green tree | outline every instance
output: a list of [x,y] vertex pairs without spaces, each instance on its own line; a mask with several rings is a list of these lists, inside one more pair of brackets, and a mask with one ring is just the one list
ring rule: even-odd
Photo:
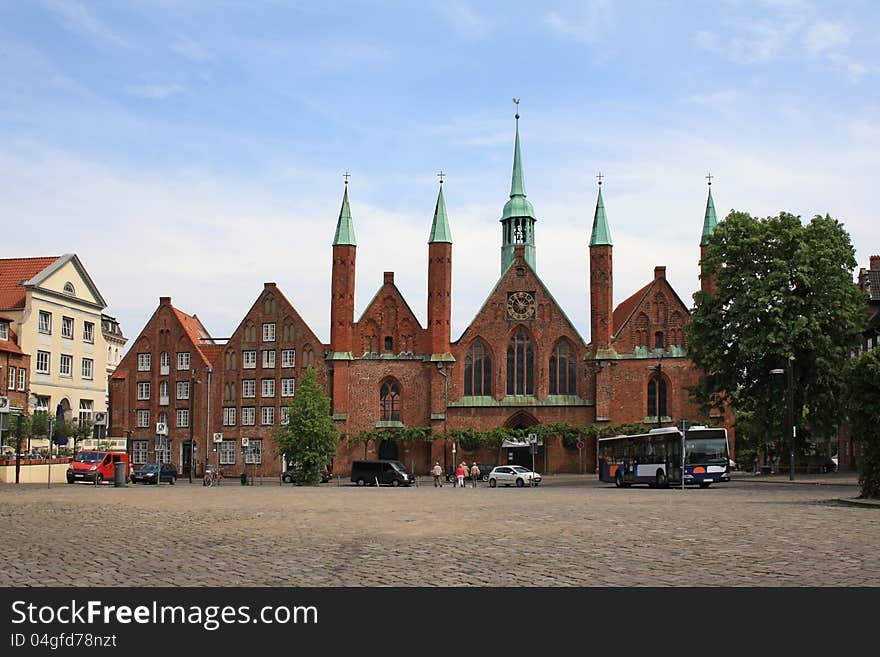
[[299,485],[314,485],[320,482],[320,471],[335,455],[339,436],[330,415],[330,400],[317,382],[314,369],[309,367],[300,379],[296,395],[288,409],[288,423],[275,430],[275,438],[279,452],[289,461],[301,466],[301,472],[297,479]]
[[852,362],[848,370],[847,410],[852,430],[852,439],[860,443],[862,456],[859,468],[859,485],[862,498],[880,498],[880,424],[880,362],[880,349],[873,349]]
[[786,415],[786,378],[771,374],[771,369],[784,369],[793,356],[793,406],[800,444],[807,438],[825,438],[843,418],[844,364],[862,321],[863,300],[852,279],[856,262],[850,238],[840,222],[828,216],[817,216],[804,226],[799,217],[785,212],[762,220],[734,210],[717,227],[709,242],[703,268],[716,274],[716,293],[699,291],[694,295],[695,307],[688,329],[689,355],[702,373],[699,383],[689,391],[705,410],[729,401],[736,415],[746,419],[737,438],[748,438],[752,448],[767,438],[764,431],[779,439],[790,434],[783,428]]

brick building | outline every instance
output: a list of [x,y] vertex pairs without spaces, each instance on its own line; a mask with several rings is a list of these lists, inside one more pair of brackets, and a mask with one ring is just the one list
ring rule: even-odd
[[[428,326],[422,326],[396,286],[393,272],[386,272],[381,286],[360,317],[354,318],[355,278],[357,247],[347,181],[332,246],[329,344],[322,344],[275,283],[267,283],[233,335],[226,341],[213,339],[196,318],[173,308],[166,297],[117,369],[111,384],[112,432],[130,431],[141,455],[152,446],[154,424],[163,407],[151,391],[164,383],[171,444],[170,458],[189,471],[190,435],[196,440],[196,473],[206,457],[235,472],[243,471],[241,437],[260,447],[247,455],[257,473],[276,476],[283,466],[271,438],[303,368],[314,365],[331,398],[332,415],[340,433],[355,434],[364,430],[430,427],[440,435],[455,429],[525,428],[543,423],[610,424],[633,422],[668,425],[682,418],[726,426],[726,417],[706,418],[689,402],[685,387],[696,383],[697,375],[688,357],[684,330],[690,311],[666,279],[664,266],[656,266],[648,283],[613,309],[613,245],[600,184],[589,245],[590,343],[582,338],[536,272],[535,211],[525,192],[517,117],[511,191],[502,212],[501,273],[473,321],[454,342],[451,335],[453,243],[441,182],[428,241]],[[366,456],[399,459],[423,474],[435,460],[453,465],[452,441],[443,440],[408,446],[389,440],[376,445],[341,446],[334,462],[336,473],[347,474],[352,460]],[[536,466],[544,472],[579,471],[581,454],[550,439],[539,451]],[[514,446],[500,450],[458,451],[454,460],[532,463],[526,447]],[[172,367],[183,352],[194,357],[179,375],[158,373],[154,361],[168,357]],[[710,187],[703,227],[702,250],[717,221]],[[585,447],[587,470],[594,468],[595,445]],[[214,433],[222,433],[224,439],[213,452]],[[190,379],[201,379],[202,387],[185,386]],[[176,390],[193,396],[167,399]],[[701,276],[703,286],[712,285],[711,276]],[[180,412],[190,424],[179,427]]]
[[[30,391],[30,356],[22,351],[18,343],[18,338],[11,326],[13,319],[0,315],[0,397],[8,398],[8,407],[7,411],[11,417],[16,414],[27,411]],[[14,422],[10,420],[8,430],[14,430]],[[9,436],[4,432],[4,437]]]

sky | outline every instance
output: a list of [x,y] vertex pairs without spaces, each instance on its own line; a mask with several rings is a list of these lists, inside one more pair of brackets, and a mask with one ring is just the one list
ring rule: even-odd
[[844,223],[862,268],[879,252],[875,188],[880,159],[880,2],[785,0],[519,2],[515,1],[329,2],[138,0],[118,1],[0,0],[0,258],[77,253],[128,337],[136,338],[164,295],[184,312],[197,314],[214,337],[230,337],[267,282],[275,282],[320,339],[329,342],[331,246],[343,191],[343,173],[350,172],[349,192],[357,242],[355,319],[366,309],[388,270],[423,326],[426,322],[427,244],[441,169],[453,243],[452,337],[458,339],[500,277],[501,213],[509,194],[514,140],[514,98],[518,98],[525,188],[536,213],[537,273],[585,340],[589,340],[588,248],[599,174],[614,247],[614,303],[621,302],[652,279],[655,264],[667,266],[667,278],[687,305],[698,288],[698,259],[709,172],[719,219],[733,209],[764,217],[789,210],[806,220],[826,212]]

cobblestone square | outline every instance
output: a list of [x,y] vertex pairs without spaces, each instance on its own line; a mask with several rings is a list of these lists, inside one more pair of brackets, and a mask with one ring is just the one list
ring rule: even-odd
[[749,480],[744,477],[706,490],[617,489],[589,475],[554,475],[538,488],[435,488],[426,480],[414,488],[359,488],[342,481],[306,489],[267,480],[260,485],[241,486],[236,479],[213,489],[182,481],[174,486],[7,485],[0,487],[1,547],[5,561],[1,577],[4,586],[473,586],[880,586],[880,509],[848,506],[837,501],[858,495],[853,483],[815,485]]

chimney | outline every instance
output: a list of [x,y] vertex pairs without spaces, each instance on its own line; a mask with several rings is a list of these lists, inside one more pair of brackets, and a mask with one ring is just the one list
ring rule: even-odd
[[655,266],[654,273],[655,280],[658,279],[666,279],[666,266]]
[[870,258],[870,265],[869,269],[872,271],[880,271],[880,255],[871,255]]
[[159,305],[162,306],[170,306],[171,304],[171,296],[165,297],[164,296],[159,298]]
[[387,285],[393,285],[394,283],[394,272],[384,272],[384,284]]
[[265,282],[264,285],[264,289],[275,288],[277,287],[276,283],[274,282]]

